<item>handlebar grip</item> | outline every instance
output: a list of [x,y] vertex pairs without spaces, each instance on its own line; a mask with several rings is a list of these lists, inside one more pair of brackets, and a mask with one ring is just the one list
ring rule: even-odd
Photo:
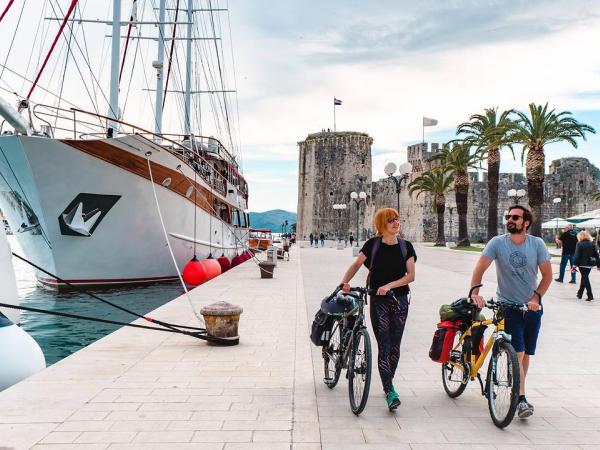
[[479,288],[483,286],[483,284],[477,284],[479,285],[472,286],[469,291],[469,293],[467,297],[470,299],[472,294],[474,290]]

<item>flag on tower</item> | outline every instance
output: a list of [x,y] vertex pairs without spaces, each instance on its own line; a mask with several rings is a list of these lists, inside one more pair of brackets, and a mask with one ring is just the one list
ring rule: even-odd
[[431,118],[423,117],[423,126],[434,126],[438,124],[438,121],[435,119]]
[[338,106],[342,105],[342,100],[340,100],[334,97],[334,106]]

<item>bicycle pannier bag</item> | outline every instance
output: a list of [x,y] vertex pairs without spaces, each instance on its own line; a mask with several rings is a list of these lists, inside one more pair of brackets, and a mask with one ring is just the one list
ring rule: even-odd
[[431,346],[429,352],[429,356],[434,362],[445,363],[450,359],[450,354],[454,341],[455,335],[461,324],[461,321],[443,321],[437,324],[437,329],[434,334]]
[[312,325],[311,333],[310,337],[313,344],[317,346],[324,346],[328,344],[331,337],[331,333],[333,326],[334,320],[332,316],[326,313],[321,310],[319,310],[315,315]]

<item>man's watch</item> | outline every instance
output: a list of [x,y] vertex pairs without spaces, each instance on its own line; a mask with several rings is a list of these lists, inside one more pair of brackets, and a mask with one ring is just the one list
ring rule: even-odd
[[534,294],[537,295],[540,303],[541,305],[542,295],[536,290],[534,290]]

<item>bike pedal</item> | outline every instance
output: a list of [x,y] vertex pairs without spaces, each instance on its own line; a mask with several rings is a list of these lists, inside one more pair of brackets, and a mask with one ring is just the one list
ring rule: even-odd
[[333,380],[333,378],[326,378],[324,377],[323,379],[324,383],[332,382]]

